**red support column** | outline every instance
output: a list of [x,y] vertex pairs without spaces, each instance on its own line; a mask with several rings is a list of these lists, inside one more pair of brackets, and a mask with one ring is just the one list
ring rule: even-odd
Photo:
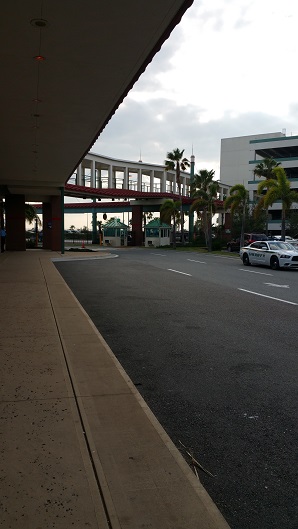
[[133,244],[136,246],[141,246],[143,243],[142,221],[142,219],[143,207],[139,205],[135,205],[137,206],[132,206],[132,230]]
[[51,243],[52,239],[51,234],[52,220],[51,204],[49,203],[45,203],[44,201],[43,206],[42,212],[43,218],[43,249],[51,249]]
[[61,231],[62,227],[61,208],[61,196],[51,196],[52,219],[52,240],[51,249],[54,251],[61,251]]
[[43,249],[50,249],[54,251],[61,251],[61,231],[62,227],[61,208],[61,196],[51,196],[51,202],[47,203],[43,203]]
[[7,195],[5,198],[6,231],[6,251],[25,251],[26,249],[25,218],[25,195]]

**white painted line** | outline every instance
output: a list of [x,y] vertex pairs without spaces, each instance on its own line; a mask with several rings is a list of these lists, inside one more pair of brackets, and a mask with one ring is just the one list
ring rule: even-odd
[[116,254],[111,254],[113,255],[107,255],[99,257],[76,257],[78,256],[67,257],[67,256],[59,258],[51,258],[51,261],[56,262],[73,262],[82,261],[99,260],[115,258],[120,257]]
[[241,268],[242,269],[237,269],[244,272],[259,274],[260,275],[273,276],[273,274],[268,273],[264,273],[251,270],[249,270]]
[[271,286],[275,287],[284,288],[289,288],[289,285],[282,285],[270,283],[265,283],[263,284]]
[[196,260],[190,259],[186,259],[191,262],[195,262],[203,264],[206,264],[206,262],[204,262]]
[[292,302],[277,298],[266,295],[251,291],[240,288],[238,288],[238,290],[249,293],[259,296],[267,298],[274,300],[280,301],[289,304],[294,305],[298,305],[297,303]]
[[230,257],[224,256],[214,255],[211,257],[226,259],[234,260],[238,260],[238,262],[240,258],[238,257],[240,256],[236,257]]
[[166,256],[166,254],[162,254],[150,252],[152,255],[165,256]]
[[190,274],[179,271],[172,269],[168,269],[168,271],[170,271],[181,274],[186,275],[192,277],[192,275]]

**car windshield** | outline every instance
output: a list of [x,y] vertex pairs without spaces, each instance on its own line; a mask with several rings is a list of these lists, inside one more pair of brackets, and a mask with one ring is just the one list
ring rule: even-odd
[[286,250],[293,251],[294,247],[290,244],[286,242],[280,241],[269,242],[269,246],[271,250]]

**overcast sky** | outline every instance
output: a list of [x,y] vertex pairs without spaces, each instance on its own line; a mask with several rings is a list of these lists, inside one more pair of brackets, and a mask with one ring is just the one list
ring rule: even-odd
[[220,146],[221,138],[286,130],[287,135],[296,134],[298,130],[297,48],[298,2],[293,0],[195,0],[193,4],[124,101],[93,147],[91,152],[127,160],[139,160],[141,154],[142,161],[163,164],[167,151],[177,148],[185,150],[185,155],[190,158],[192,147],[196,158],[196,169],[206,168],[215,170],[219,178]]
[[[196,159],[196,171],[203,168],[214,169],[219,179],[220,143],[222,138],[287,130],[287,135],[298,134],[298,97],[297,50],[298,0],[197,0],[193,4],[119,108],[93,147],[92,152],[120,159],[137,161],[141,158],[145,162],[163,164],[167,153],[175,148],[185,149],[185,156],[189,158],[193,149]],[[72,223],[81,228],[87,222],[77,216],[66,216],[66,226]]]

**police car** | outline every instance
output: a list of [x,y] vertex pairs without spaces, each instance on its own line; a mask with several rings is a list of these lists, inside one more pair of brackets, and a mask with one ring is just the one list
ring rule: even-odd
[[294,248],[289,242],[277,241],[258,241],[243,247],[240,250],[240,257],[242,260],[244,265],[264,265],[268,266],[277,271],[279,268],[298,269],[298,248]]

